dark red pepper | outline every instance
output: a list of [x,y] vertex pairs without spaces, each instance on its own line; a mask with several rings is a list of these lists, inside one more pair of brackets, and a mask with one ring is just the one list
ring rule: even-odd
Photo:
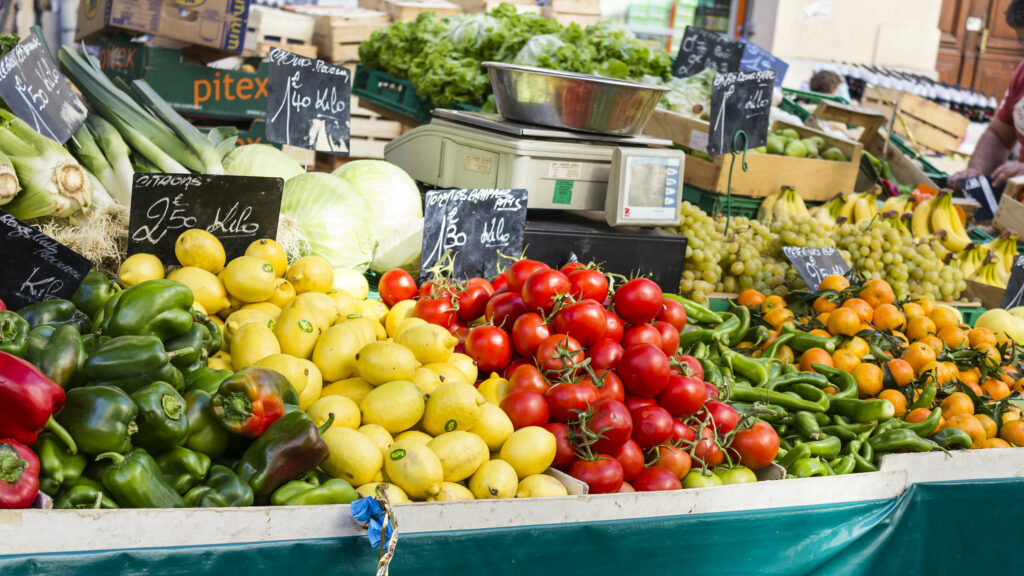
[[0,443],[0,509],[22,509],[30,507],[35,501],[39,491],[39,480],[40,466],[38,458],[27,446],[13,439],[2,439]]
[[0,438],[11,438],[27,445],[34,444],[39,433],[44,429],[50,430],[64,442],[72,455],[77,453],[77,447],[69,433],[53,419],[53,415],[64,406],[66,392],[29,362],[5,352],[0,352]]
[[894,197],[899,195],[900,193],[899,189],[896,183],[884,178],[880,178],[879,182],[886,197]]
[[1,298],[0,300],[0,311],[6,310],[7,308],[5,304]]
[[249,367],[240,370],[222,382],[217,392],[211,399],[211,409],[214,415],[227,430],[233,433],[253,438],[260,436],[266,428],[286,413],[286,405],[298,406],[298,396],[296,391],[284,376],[273,370],[257,367]]

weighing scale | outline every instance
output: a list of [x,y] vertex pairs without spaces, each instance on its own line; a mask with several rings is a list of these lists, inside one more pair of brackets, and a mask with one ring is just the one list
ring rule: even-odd
[[672,141],[644,136],[623,137],[556,129],[513,122],[493,114],[437,109],[432,123],[414,129],[389,143],[385,149],[385,159],[403,168],[417,181],[440,188],[478,188],[527,189],[529,209],[603,212],[608,224],[614,226],[678,226],[685,156],[682,151],[671,149]]

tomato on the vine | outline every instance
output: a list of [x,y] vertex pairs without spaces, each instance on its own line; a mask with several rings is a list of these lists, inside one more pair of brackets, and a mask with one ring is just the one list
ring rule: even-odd
[[487,322],[503,329],[511,329],[517,319],[527,311],[526,307],[519,293],[507,292],[500,294],[496,294],[489,299],[485,307],[485,312],[484,316]]
[[512,374],[520,367],[525,365],[534,367],[533,358],[525,358],[519,357],[512,360],[506,368],[502,371],[501,376],[506,379],[509,379]]
[[614,452],[631,437],[633,430],[633,423],[629,412],[623,403],[608,399],[599,399],[591,405],[585,428],[594,436],[603,435],[592,444],[593,449],[600,452]]
[[569,281],[564,274],[556,270],[547,269],[534,272],[525,282],[522,289],[522,298],[528,311],[540,311],[547,314],[554,308],[557,297],[568,292],[569,288]]
[[721,478],[709,470],[696,469],[692,469],[683,480],[683,486],[688,489],[693,488],[698,488],[718,486],[724,485]]
[[587,269],[586,264],[578,261],[571,261],[562,266],[559,271],[568,277],[570,275],[575,271]]
[[650,344],[641,344],[626,349],[618,365],[617,372],[627,390],[631,393],[636,395],[652,397],[661,393],[667,384],[670,373],[668,358],[660,348]]
[[[680,419],[675,419],[673,423],[673,430],[669,440],[674,443],[681,441],[685,443],[692,443],[696,441],[696,431]],[[684,445],[689,446],[689,444],[685,444]]]
[[646,397],[627,394],[623,402],[629,411],[630,413],[644,406],[657,406],[658,404],[654,398],[650,397]]
[[[603,371],[596,374],[601,383],[598,387],[598,394],[599,398],[609,398],[623,403],[625,399],[625,390],[621,381],[614,372],[607,371]],[[588,376],[585,380],[589,380]]]
[[457,315],[458,319],[465,322],[471,322],[483,316],[486,308],[487,303],[490,298],[490,293],[487,288],[481,285],[467,285],[465,289],[458,296],[458,305],[459,307]]
[[456,319],[449,328],[449,332],[459,340],[459,344],[462,345],[464,350],[465,341],[470,331],[470,327],[469,324],[460,320]]
[[687,417],[698,413],[705,403],[706,391],[704,383],[694,377],[671,375],[668,380],[667,385],[657,397],[658,404],[667,410],[673,417]]
[[730,448],[736,454],[743,465],[751,469],[759,469],[770,464],[778,453],[780,442],[778,434],[767,422],[757,421],[749,428],[741,429],[735,433]]
[[429,323],[441,326],[449,330],[455,321],[456,313],[453,305],[450,299],[446,297],[436,298],[422,298],[417,301],[413,311],[413,315]]
[[663,321],[667,322],[675,327],[677,331],[681,332],[685,327],[687,323],[687,317],[685,309],[680,302],[663,295],[662,302],[662,308],[655,319],[659,321]]
[[482,325],[471,328],[465,341],[466,354],[476,361],[479,373],[486,374],[495,371],[499,371],[505,368],[511,360],[511,343],[508,334],[503,330],[494,326]]
[[704,370],[700,360],[691,355],[675,355],[672,361],[672,369],[673,373],[683,376],[691,376],[700,380],[704,380]]
[[694,447],[692,457],[695,462],[710,468],[721,465],[724,460],[725,455],[717,443],[717,437],[714,430],[709,426],[704,426],[701,431],[701,436]]
[[622,347],[625,349],[642,344],[650,344],[663,349],[663,339],[659,330],[653,326],[646,323],[641,325],[630,326],[625,329],[621,342]]
[[716,401],[709,401],[704,404],[712,423],[720,434],[724,434],[730,432],[735,429],[739,422],[740,417],[736,410],[726,404]]
[[500,407],[508,416],[516,430],[530,426],[543,426],[549,422],[549,410],[547,402],[543,396],[535,391],[531,390],[520,389],[509,392],[500,402]]
[[567,274],[570,284],[570,293],[575,297],[579,299],[591,299],[599,303],[603,302],[607,298],[609,287],[608,280],[606,276],[597,270],[582,268]]
[[556,437],[556,451],[555,458],[551,465],[555,468],[561,470],[567,469],[577,458],[574,448],[569,439],[569,428],[565,423],[557,422],[552,422],[543,426]]
[[549,407],[550,419],[556,422],[567,422],[578,418],[578,411],[586,411],[589,405],[598,400],[598,390],[588,379],[584,379],[577,383],[571,382],[559,383],[549,388],[545,394]]
[[637,278],[627,282],[616,290],[613,299],[614,308],[619,317],[631,324],[645,324],[654,319],[661,310],[663,294],[659,286],[654,282],[646,278]]
[[395,268],[387,271],[381,277],[378,284],[378,291],[382,300],[389,308],[399,301],[410,299],[416,296],[417,292],[417,287],[415,279],[407,271]]
[[493,290],[492,295],[494,295],[498,291],[503,289],[507,289],[507,280],[505,272],[499,275],[490,281]]
[[630,439],[625,442],[621,447],[612,454],[622,465],[625,481],[630,482],[634,480],[643,470],[645,462],[643,450],[640,447],[634,440]]
[[512,371],[508,377],[511,391],[520,389],[531,390],[540,394],[545,394],[550,387],[550,383],[546,379],[541,373],[537,367],[531,364],[524,364]]
[[631,483],[638,492],[657,491],[678,490],[682,489],[682,485],[679,479],[673,471],[665,467],[659,465],[655,465],[644,469],[641,474]]
[[419,287],[418,292],[419,298],[451,298],[455,291],[451,282],[447,280],[434,278],[426,281]]
[[549,269],[549,266],[541,262],[528,259],[522,259],[515,262],[506,270],[505,275],[506,280],[509,291],[517,293],[521,292],[528,278],[534,273],[540,270]]
[[657,466],[662,466],[670,470],[676,475],[678,479],[682,480],[690,470],[692,462],[688,452],[678,447],[670,445],[662,445],[657,448],[658,456],[656,462]]
[[538,313],[528,312],[516,319],[512,327],[511,335],[514,348],[521,355],[525,357],[533,357],[541,342],[553,333],[550,327]]
[[667,356],[671,357],[675,355],[679,346],[680,336],[680,332],[667,322],[661,321],[655,321],[652,326],[658,331],[661,337],[661,347]]
[[596,371],[616,369],[624,350],[620,344],[608,338],[603,338],[586,349],[587,356],[591,361],[591,368]]
[[723,485],[753,483],[757,483],[757,476],[752,470],[745,466],[735,466],[728,468],[716,468],[714,472],[722,481]]
[[720,392],[718,388],[714,385],[708,382],[705,382],[706,400],[717,400],[720,396]]
[[624,332],[624,325],[622,321],[615,313],[605,309],[605,332],[604,337],[616,342],[621,342]]
[[674,420],[670,414],[663,408],[659,406],[643,406],[632,412],[633,430],[631,437],[642,449],[647,450],[668,440],[672,433]]
[[581,301],[567,306],[558,312],[553,321],[555,332],[572,336],[584,346],[591,346],[604,338],[606,327],[604,309],[596,302],[592,300],[581,300]]
[[607,454],[598,454],[594,460],[576,460],[570,468],[569,475],[587,484],[589,488],[589,492],[594,494],[615,493],[621,488],[623,481],[623,467],[618,460]]
[[585,353],[580,343],[573,337],[560,334],[554,334],[543,340],[538,347],[535,356],[538,367],[544,372],[563,371],[583,362],[585,358]]
[[469,287],[474,286],[478,286],[482,287],[487,291],[488,295],[493,294],[495,290],[495,288],[492,283],[485,279],[480,277],[474,277],[466,280],[466,286]]

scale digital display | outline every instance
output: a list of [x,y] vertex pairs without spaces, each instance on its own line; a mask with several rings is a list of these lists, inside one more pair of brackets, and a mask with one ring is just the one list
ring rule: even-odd
[[605,216],[610,225],[674,225],[679,223],[679,201],[682,191],[684,156],[682,152],[674,150],[636,149],[618,148],[614,153],[605,204]]

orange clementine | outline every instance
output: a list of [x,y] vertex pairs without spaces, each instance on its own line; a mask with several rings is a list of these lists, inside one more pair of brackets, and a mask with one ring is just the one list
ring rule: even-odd
[[947,347],[955,349],[967,343],[968,337],[967,332],[956,326],[948,326],[939,330],[937,335]]
[[908,362],[914,370],[916,375],[920,375],[924,367],[930,363],[935,361],[936,355],[935,351],[929,345],[919,342],[912,342],[903,354],[902,359]]
[[996,338],[993,332],[989,328],[981,327],[976,327],[968,330],[968,337],[969,343],[972,348],[976,348],[981,344],[987,344],[995,346],[996,342]]
[[997,435],[997,426],[995,421],[991,417],[986,414],[974,414],[975,418],[981,423],[986,434],[986,438],[995,438]]
[[813,371],[812,364],[823,364],[829,366],[834,365],[831,357],[827,351],[821,348],[816,347],[807,350],[800,356],[799,367],[801,371]]
[[934,322],[926,316],[921,316],[909,320],[905,332],[906,336],[912,341],[916,341],[921,339],[928,335],[936,332],[936,327]]
[[903,313],[897,307],[892,304],[884,303],[875,308],[873,322],[876,328],[880,330],[902,330],[906,323],[906,319]]
[[907,361],[900,359],[893,359],[886,362],[886,365],[891,375],[897,386],[902,387],[911,384],[914,380],[915,375],[913,368]]
[[810,334],[823,337],[828,338],[832,336],[828,331],[821,329],[815,328],[808,333]]
[[974,406],[973,402],[969,396],[962,392],[954,392],[942,401],[940,405],[943,411],[943,417],[947,419],[960,415],[972,415],[974,412]]
[[771,310],[781,308],[785,308],[786,304],[785,300],[780,296],[776,295],[766,296],[766,298],[761,304],[761,312],[765,313]]
[[865,288],[861,292],[859,296],[875,309],[881,305],[886,304],[892,304],[895,300],[895,296],[892,287],[884,279],[876,278],[865,283]]
[[816,319],[822,325],[827,327],[828,321],[830,314],[829,312],[824,312],[817,314]]
[[863,322],[868,323],[872,322],[874,312],[872,307],[864,300],[860,298],[848,298],[841,307],[853,309],[858,315]]
[[[905,417],[905,421],[909,423],[917,423],[926,420],[933,412],[927,408],[917,408],[910,411]],[[939,429],[940,425],[938,423],[934,429],[927,432],[926,435],[930,435]]]
[[883,383],[883,371],[878,365],[867,363],[861,363],[854,368],[851,372],[857,382],[859,394],[863,397],[873,397],[877,395],[882,391]]
[[943,349],[944,343],[940,338],[934,335],[928,335],[917,341],[929,346],[937,354],[941,353]]
[[935,307],[928,317],[934,322],[936,329],[940,331],[947,327],[958,327],[960,324],[960,318],[954,309],[949,306],[944,305],[940,305]]
[[833,363],[836,368],[849,372],[850,372],[861,363],[860,359],[847,349],[841,348],[835,351],[832,355]]
[[1008,385],[1003,380],[992,378],[990,378],[980,385],[986,395],[997,401],[1009,396],[1011,392]]
[[988,449],[992,449],[1011,448],[1012,446],[1007,442],[999,438],[988,438],[985,442],[982,448]]
[[856,311],[846,307],[838,308],[830,313],[827,324],[828,330],[832,335],[841,335],[852,336],[858,333],[860,327],[861,319]]
[[790,364],[794,363],[795,357],[793,350],[787,345],[781,345],[776,351],[775,358],[785,363]]
[[973,348],[979,352],[984,353],[987,358],[992,364],[997,365],[1001,364],[1002,357],[996,346],[986,343],[980,343]]
[[958,428],[968,433],[972,440],[972,449],[980,449],[988,438],[984,428],[974,415],[968,414],[960,414],[947,418],[946,428]]
[[841,275],[830,275],[823,279],[819,286],[819,290],[831,290],[840,291],[849,287],[849,280],[845,277]]
[[980,380],[980,371],[976,368],[969,368],[965,370],[958,370],[958,379],[965,384],[971,384],[969,383],[979,384]]
[[999,437],[1013,445],[1018,446],[1024,446],[1024,420],[1016,420],[1004,423],[999,433]]
[[870,347],[864,339],[857,336],[855,336],[843,343],[842,347],[852,352],[857,358],[863,358],[871,353]]
[[821,297],[816,298],[812,306],[813,310],[817,313],[826,313],[830,312],[838,307],[836,303],[825,297],[821,296]]
[[764,302],[766,298],[764,294],[752,288],[749,288],[742,291],[738,296],[737,301],[739,305],[752,308],[760,306]]
[[927,316],[923,308],[918,304],[910,302],[912,303],[906,303],[902,305],[903,312],[908,320],[919,317]]
[[900,418],[906,413],[907,405],[907,399],[902,393],[894,389],[884,389],[876,397],[880,399],[887,400],[894,405],[895,413],[894,411],[895,417]]
[[780,329],[784,324],[791,323],[794,315],[793,312],[785,308],[774,308],[763,315],[763,320],[776,329]]
[[930,315],[935,307],[935,300],[930,297],[921,297],[917,299],[916,298],[915,303],[920,306],[926,315]]

